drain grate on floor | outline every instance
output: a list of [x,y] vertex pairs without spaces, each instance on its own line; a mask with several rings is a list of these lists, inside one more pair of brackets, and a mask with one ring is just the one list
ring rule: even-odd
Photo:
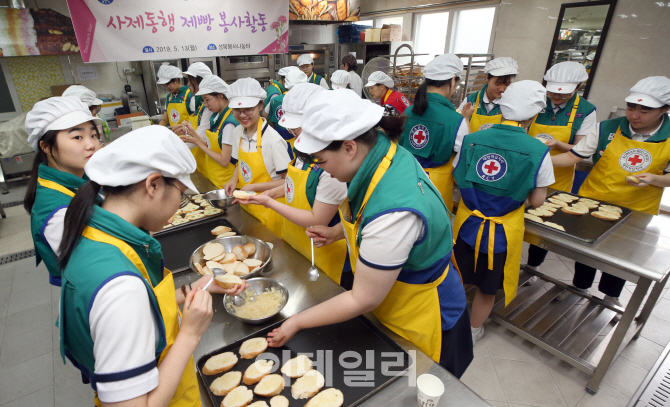
[[35,256],[35,250],[33,249],[23,251],[0,256],[0,265],[2,265],[29,258]]
[[670,345],[667,345],[662,354],[640,386],[636,393],[630,401],[628,406],[641,407],[661,407],[670,406],[670,358],[668,356]]
[[9,202],[0,204],[0,208],[6,208],[23,205],[23,201],[16,201],[14,202]]

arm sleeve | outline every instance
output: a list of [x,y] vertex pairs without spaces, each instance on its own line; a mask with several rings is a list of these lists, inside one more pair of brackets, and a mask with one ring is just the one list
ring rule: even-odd
[[[233,134],[233,141],[231,155],[231,163],[235,165],[237,163],[239,154],[238,150],[239,150],[240,139],[241,135],[241,131],[234,131]],[[237,127],[234,129],[237,130]]]
[[372,268],[393,270],[403,266],[407,260],[410,252],[414,245],[422,236],[424,232],[424,223],[421,217],[413,212],[401,211],[383,215],[368,223],[363,229],[359,257],[363,263]]
[[204,108],[200,119],[200,123],[197,127],[196,132],[203,140],[207,140],[206,131],[210,129],[210,120],[212,113],[208,108]]
[[461,151],[459,150],[456,154],[456,155],[452,163],[454,169],[456,169],[457,166],[460,159],[460,155]]
[[545,187],[551,185],[555,182],[553,167],[550,154],[547,153],[544,158],[539,168],[536,183],[536,188]]
[[469,125],[468,121],[463,118],[461,121],[460,125],[455,138],[454,147],[453,151],[458,152],[460,151],[464,137],[470,133]]
[[577,136],[585,136],[589,134],[597,124],[596,113],[595,109],[584,118],[580,127],[575,134]]
[[571,149],[571,152],[578,156],[582,158],[587,158],[595,154],[596,152],[599,140],[600,124],[595,125],[590,132],[582,138],[582,140]]
[[113,403],[129,400],[150,392],[158,386],[158,371],[156,364],[157,322],[152,311],[148,293],[145,285],[137,276],[123,275],[110,281],[99,291],[94,300],[89,315],[90,330],[94,344],[95,372],[98,379],[97,390],[100,400],[107,403]]
[[60,253],[60,246],[62,238],[64,227],[64,219],[67,208],[61,208],[49,219],[43,233],[45,239],[51,248],[54,253],[58,256]]
[[288,154],[288,145],[278,134],[276,139],[272,143],[272,158],[274,169],[276,174],[281,174],[287,172],[289,164],[291,160]]
[[193,114],[196,112],[195,99],[196,98],[192,97],[190,99],[189,105],[190,113]]
[[326,78],[321,78],[320,86],[327,90],[331,89],[330,88],[325,79]]
[[224,125],[222,129],[221,128],[220,141],[220,147],[225,144],[226,145],[230,145],[230,146],[234,145],[234,131],[236,126],[232,123],[227,123],[229,124]]
[[323,170],[319,177],[315,199],[326,204],[339,205],[344,201],[347,196],[347,188],[346,184],[339,181]]
[[462,110],[465,105],[466,104],[468,103],[468,99],[466,96],[461,103],[458,108],[458,110],[459,110],[463,111]]
[[186,109],[187,107],[187,113],[192,116],[195,112],[195,98],[192,93],[193,92],[189,92],[189,94],[186,98],[185,103]]

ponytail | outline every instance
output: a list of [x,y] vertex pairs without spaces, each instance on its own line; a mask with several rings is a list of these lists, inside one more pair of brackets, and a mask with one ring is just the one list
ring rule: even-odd
[[46,153],[42,148],[42,144],[49,147],[50,153],[53,159],[53,154],[58,151],[57,136],[60,130],[49,130],[45,134],[38,143],[38,150],[35,157],[32,168],[31,173],[23,203],[25,210],[30,214],[36,199],[36,192],[38,180],[39,168],[40,164],[48,164],[48,158]]
[[92,181],[88,181],[79,189],[71,201],[67,209],[64,220],[64,229],[61,243],[59,260],[61,268],[64,269],[85,228],[91,219],[98,195],[100,189],[100,185]]
[[400,139],[404,129],[404,125],[407,117],[405,116],[383,116],[377,125],[379,127],[381,127],[387,136],[391,141],[396,142]]
[[426,78],[417,90],[414,103],[412,107],[412,112],[420,116],[424,115],[428,107],[427,90],[428,87],[436,87],[451,86],[452,78],[445,80],[434,80]]

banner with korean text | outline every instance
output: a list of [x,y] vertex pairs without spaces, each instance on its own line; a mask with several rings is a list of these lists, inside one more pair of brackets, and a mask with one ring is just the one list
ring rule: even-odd
[[288,51],[288,0],[256,0],[244,2],[231,0],[67,0],[81,54],[84,62],[106,62],[237,55],[284,53]]

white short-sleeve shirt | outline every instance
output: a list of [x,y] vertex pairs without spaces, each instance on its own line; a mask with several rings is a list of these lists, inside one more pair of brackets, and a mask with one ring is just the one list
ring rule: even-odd
[[414,212],[400,211],[383,215],[366,224],[361,231],[361,245],[359,251],[359,257],[364,264],[375,269],[395,269],[400,268],[405,264],[414,245],[423,235],[425,226],[421,217]]
[[[261,137],[261,151],[266,169],[272,180],[282,179],[281,174],[286,173],[291,160],[288,153],[288,143],[268,124],[266,120],[261,118],[264,131]],[[234,129],[233,138],[231,162],[237,164],[240,149],[244,152],[257,152],[257,135],[255,134],[249,139],[244,128],[240,125]]]
[[[346,183],[341,182],[332,176],[324,170],[319,176],[319,181],[317,187],[315,199],[320,202],[333,205],[340,205],[347,198],[347,187]],[[307,166],[297,157],[294,166],[299,169],[306,169]]]
[[[590,133],[597,123],[596,113],[595,109],[585,117],[580,126],[578,130],[576,131],[575,136],[584,136]],[[561,109],[562,109],[566,106],[567,102],[559,105],[555,105],[550,101],[548,102],[554,107],[552,108],[555,114]]]
[[[495,99],[492,101],[490,101],[485,91],[484,94],[482,98],[483,104],[487,112],[487,114],[491,112],[495,107],[499,105],[500,101],[500,98]],[[459,106],[459,110],[463,111],[462,110],[466,103],[468,103],[468,99],[467,97],[463,99],[463,100]],[[473,105],[474,107],[474,102]]]

